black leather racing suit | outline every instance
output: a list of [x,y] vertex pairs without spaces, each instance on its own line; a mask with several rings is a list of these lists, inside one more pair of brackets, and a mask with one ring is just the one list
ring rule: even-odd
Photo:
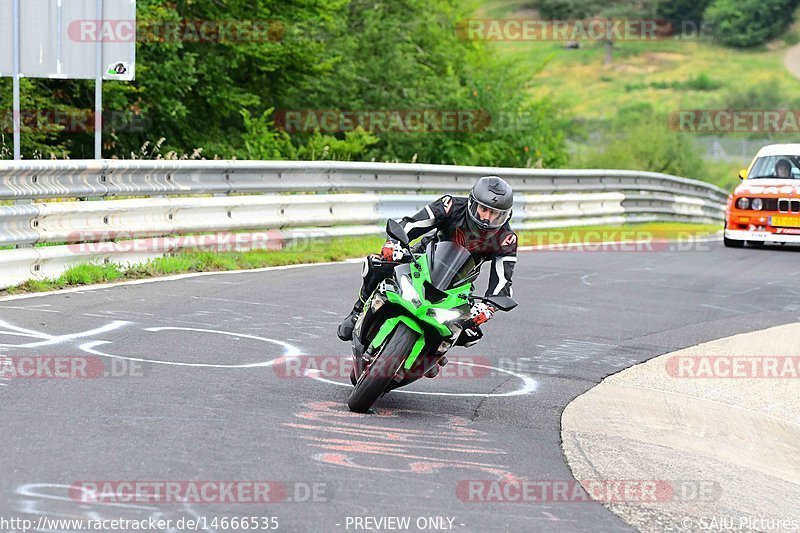
[[[499,295],[512,297],[512,276],[517,258],[517,236],[511,229],[508,222],[496,230],[479,232],[472,229],[467,219],[467,209],[468,199],[461,197],[443,196],[427,206],[412,217],[404,217],[400,222],[409,238],[413,240],[430,232],[414,249],[420,252],[433,238],[442,241],[455,241],[469,250],[478,266],[486,262],[492,262],[488,287],[485,296]],[[381,281],[391,274],[390,270],[374,268],[378,261],[373,257],[367,259],[363,274],[364,280],[360,294],[360,300],[357,305],[363,305]]]

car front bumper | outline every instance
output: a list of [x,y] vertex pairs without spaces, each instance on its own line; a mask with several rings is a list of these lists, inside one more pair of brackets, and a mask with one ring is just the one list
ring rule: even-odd
[[800,244],[800,235],[788,234],[783,234],[773,233],[766,231],[732,230],[725,230],[724,234],[727,239],[739,241],[770,242],[794,244]]

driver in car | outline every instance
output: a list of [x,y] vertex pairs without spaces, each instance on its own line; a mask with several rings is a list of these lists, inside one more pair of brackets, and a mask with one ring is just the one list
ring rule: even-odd
[[[413,216],[404,218],[400,222],[409,238],[413,240],[435,230],[435,234],[427,235],[413,250],[417,252],[423,251],[431,240],[456,242],[470,251],[478,267],[489,260],[492,264],[486,296],[512,296],[512,284],[511,279],[517,258],[517,237],[508,224],[513,208],[513,191],[506,181],[496,176],[487,176],[479,179],[472,188],[468,198],[444,195]],[[367,256],[362,274],[363,281],[359,296],[351,311],[338,328],[338,337],[346,342],[352,340],[355,323],[367,300],[380,282],[392,274],[392,268],[381,268],[386,262],[403,260],[404,252],[400,244],[390,239],[384,245],[380,255]],[[479,326],[491,319],[496,309],[483,302],[474,302],[471,309],[471,318],[475,326],[464,329],[455,345],[472,346],[483,336]]]
[[785,179],[788,178],[792,178],[791,168],[791,163],[787,159],[781,158],[783,159],[778,160],[775,166],[775,173],[776,177]]

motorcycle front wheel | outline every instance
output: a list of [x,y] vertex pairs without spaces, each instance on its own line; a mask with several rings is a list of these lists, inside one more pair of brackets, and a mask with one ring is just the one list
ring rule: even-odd
[[352,412],[366,413],[388,388],[397,372],[406,360],[418,338],[417,333],[401,322],[386,342],[375,359],[358,379],[348,399],[348,406]]

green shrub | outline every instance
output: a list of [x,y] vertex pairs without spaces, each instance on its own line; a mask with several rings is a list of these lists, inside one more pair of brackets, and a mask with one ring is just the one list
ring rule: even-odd
[[788,28],[793,19],[793,13],[798,4],[798,0],[715,0],[705,11],[704,20],[710,26],[713,36],[722,43],[728,46],[744,48],[758,46],[777,36]]
[[722,87],[723,83],[712,79],[705,73],[702,73],[689,79],[681,85],[681,89],[700,91],[712,91],[717,90]]
[[379,138],[358,126],[355,130],[345,132],[343,140],[331,135],[325,135],[315,132],[298,152],[300,159],[307,160],[324,160],[349,161],[365,159],[368,149],[379,142]]
[[273,109],[268,109],[259,117],[254,119],[248,110],[241,111],[244,123],[244,131],[242,138],[245,150],[241,150],[239,155],[247,159],[262,160],[273,160],[294,159],[296,152],[290,138],[286,132],[276,130],[272,117]]
[[745,110],[765,110],[782,109],[791,107],[793,103],[785,97],[785,93],[781,88],[779,80],[775,79],[757,85],[753,85],[746,87],[738,87],[725,94],[717,106],[722,109]]
[[577,168],[593,168],[639,170],[659,172],[697,179],[706,179],[707,170],[704,162],[698,150],[687,135],[669,129],[667,117],[655,114],[651,106],[646,104],[622,109],[613,123],[604,140],[583,153],[572,162]]
[[578,19],[582,19],[593,15],[600,11],[602,7],[602,3],[598,1],[586,0],[540,0],[536,6],[539,10],[541,17],[545,19],[571,20]]
[[656,16],[660,19],[670,21],[673,26],[673,32],[677,34],[688,33],[694,35],[702,22],[704,12],[711,2],[711,0],[662,0],[657,7]]

